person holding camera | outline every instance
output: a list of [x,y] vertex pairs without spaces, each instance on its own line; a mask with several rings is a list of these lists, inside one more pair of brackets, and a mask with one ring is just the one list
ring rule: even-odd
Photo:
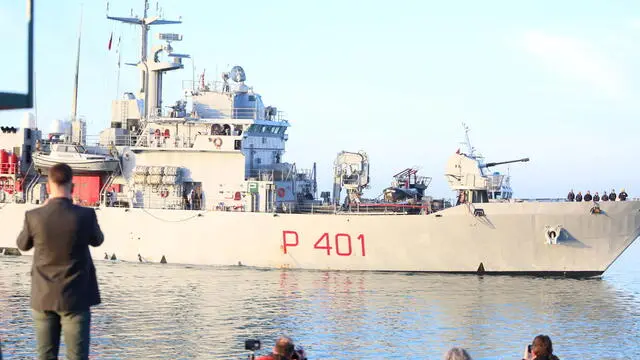
[[296,349],[292,339],[288,337],[283,336],[278,339],[273,349],[271,354],[263,356],[256,358],[256,360],[307,360],[304,350],[300,348]]
[[472,360],[472,359],[468,352],[463,348],[457,347],[452,347],[444,356],[444,360]]
[[549,336],[545,335],[538,335],[533,340],[532,344],[528,345],[525,351],[524,356],[522,360],[560,360],[557,356],[553,355],[553,349],[551,340]]

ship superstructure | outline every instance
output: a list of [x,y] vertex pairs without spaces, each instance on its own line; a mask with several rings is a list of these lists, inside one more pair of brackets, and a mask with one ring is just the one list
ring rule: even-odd
[[172,33],[158,33],[159,42],[147,55],[149,27],[181,23],[147,15],[147,1],[143,18],[107,17],[112,20],[141,26],[141,57],[135,65],[140,71],[140,88],[113,101],[110,125],[96,137],[84,136],[85,127],[73,110],[72,121],[44,137],[30,117],[19,127],[3,127],[0,136],[0,217],[7,220],[0,237],[2,252],[16,253],[15,239],[23,223],[24,212],[46,202],[46,170],[53,162],[74,160],[75,203],[95,207],[107,240],[101,248],[92,250],[94,258],[209,265],[241,265],[276,268],[531,274],[600,275],[635,240],[640,231],[640,202],[570,203],[524,201],[514,200],[508,177],[487,169],[503,164],[528,161],[528,158],[501,162],[485,162],[471,145],[465,125],[467,153],[459,151],[450,156],[444,175],[458,199],[453,203],[427,195],[432,178],[419,174],[419,167],[402,167],[377,199],[362,197],[370,182],[370,160],[366,152],[340,151],[334,163],[333,192],[324,191],[318,196],[315,165],[305,170],[283,160],[290,124],[285,114],[246,84],[248,78],[242,66],[235,66],[222,74],[220,81],[207,81],[204,73],[186,89],[186,97],[166,106],[163,102],[163,77],[166,72],[183,70],[186,55],[174,52],[183,35]]

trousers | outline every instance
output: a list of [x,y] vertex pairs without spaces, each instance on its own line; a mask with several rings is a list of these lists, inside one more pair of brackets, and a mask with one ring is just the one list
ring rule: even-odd
[[33,316],[35,323],[38,360],[57,360],[59,352],[61,332],[63,334],[66,347],[66,359],[71,360],[89,360],[90,331],[91,315],[89,310],[68,312],[66,311],[42,311],[32,310]]

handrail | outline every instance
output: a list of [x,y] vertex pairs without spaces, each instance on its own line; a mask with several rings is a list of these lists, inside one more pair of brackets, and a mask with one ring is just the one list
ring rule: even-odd
[[257,120],[283,122],[289,122],[286,118],[286,112],[280,110],[276,111],[275,116],[268,116],[265,108],[262,112],[255,108],[217,108],[211,109],[206,117],[204,117],[197,112],[187,113],[180,113],[170,108],[166,109],[155,107],[150,110],[149,118],[153,121],[169,119],[176,119],[195,118],[201,120],[215,119],[216,120]]

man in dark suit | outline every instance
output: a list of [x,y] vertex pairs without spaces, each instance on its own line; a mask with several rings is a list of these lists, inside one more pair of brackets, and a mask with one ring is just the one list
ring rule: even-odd
[[73,189],[71,168],[65,164],[57,164],[49,169],[48,180],[50,196],[45,205],[25,213],[24,227],[17,240],[18,248],[24,251],[34,248],[32,271],[31,304],[36,327],[37,349],[39,359],[58,359],[61,331],[63,332],[67,351],[67,359],[88,359],[90,338],[90,326],[91,320],[90,307],[101,303],[95,269],[89,250],[89,245],[96,247],[101,245],[104,239],[94,209],[74,205],[71,198]]

